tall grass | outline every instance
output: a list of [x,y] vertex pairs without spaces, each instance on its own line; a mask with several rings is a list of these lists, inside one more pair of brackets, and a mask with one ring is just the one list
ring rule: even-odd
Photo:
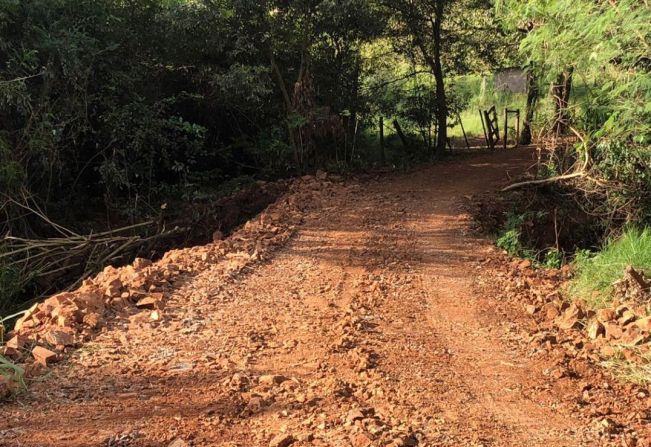
[[[483,137],[483,131],[479,109],[486,110],[494,105],[497,109],[501,136],[503,135],[504,108],[520,109],[521,117],[521,130],[526,110],[526,93],[512,93],[495,89],[494,75],[465,75],[455,79],[454,88],[457,92],[469,100],[467,108],[460,114],[467,135],[474,137]],[[540,96],[534,119],[534,128],[539,129],[552,120],[554,113],[554,102],[550,95],[546,93],[549,86],[540,86]],[[580,116],[585,108],[590,106],[587,93],[591,82],[581,78],[575,78],[570,99],[570,110],[577,115]],[[455,126],[449,130],[450,136],[457,137],[462,136],[461,126]]]
[[613,283],[623,277],[626,267],[630,265],[649,274],[651,273],[651,228],[645,228],[644,230],[634,229],[628,229],[618,238],[609,240],[601,251],[594,256],[578,255],[574,262],[577,273],[576,277],[567,289],[574,298],[582,298],[595,308],[604,307],[612,301]]

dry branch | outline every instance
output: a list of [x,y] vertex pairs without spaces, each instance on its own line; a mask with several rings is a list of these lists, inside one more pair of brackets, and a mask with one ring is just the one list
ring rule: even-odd
[[543,179],[532,180],[515,183],[508,186],[502,189],[501,192],[505,192],[522,187],[526,186],[535,185],[539,185],[553,183],[560,181],[563,181],[580,177],[586,177],[586,172],[577,172],[575,173],[569,174],[552,177]]
[[[40,239],[23,238],[7,235],[0,240],[0,265],[14,270],[19,281],[19,287],[25,287],[35,281],[40,285],[38,294],[45,295],[54,287],[70,289],[80,284],[85,279],[108,265],[128,261],[157,240],[169,237],[180,233],[185,230],[176,227],[170,230],[161,230],[151,234],[153,230],[143,231],[155,224],[150,221],[109,231],[85,235],[81,235],[71,232],[69,236]],[[140,234],[134,233],[140,229]]]

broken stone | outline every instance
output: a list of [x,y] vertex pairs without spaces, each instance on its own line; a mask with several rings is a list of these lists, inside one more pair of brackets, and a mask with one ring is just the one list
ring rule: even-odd
[[227,380],[229,387],[234,390],[243,390],[248,387],[249,383],[249,378],[246,376],[239,373],[235,373],[231,378]]
[[258,412],[264,407],[265,403],[264,399],[260,396],[255,395],[250,398],[246,405],[246,409],[250,414],[254,414]]
[[617,323],[613,322],[607,322],[605,323],[604,323],[606,338],[611,339],[619,339],[621,338],[623,334],[623,330],[621,326]]
[[362,412],[358,409],[353,409],[348,412],[346,419],[346,422],[351,424],[355,421],[364,419],[364,416]]
[[275,385],[280,384],[285,381],[289,379],[281,375],[264,375],[259,377],[259,383],[262,384],[271,385]]
[[121,290],[123,286],[122,282],[121,280],[116,278],[109,282],[104,292],[106,296],[113,297],[119,297],[121,294]]
[[45,335],[45,341],[49,344],[53,346],[70,346],[74,345],[74,339],[73,335],[67,332],[60,330],[49,330]]
[[581,307],[576,303],[572,303],[568,308],[557,320],[557,325],[562,329],[567,330],[572,329],[576,329],[580,327],[580,319],[584,318],[584,313]]
[[558,308],[554,303],[550,302],[546,304],[541,308],[541,312],[544,316],[547,321],[550,321],[556,319],[560,314],[560,312]]
[[610,357],[614,356],[617,352],[616,348],[610,345],[603,345],[600,350],[600,354],[604,357]]
[[182,439],[180,438],[175,438],[169,445],[168,443],[168,447],[189,447],[189,444]]
[[104,302],[102,297],[97,294],[91,293],[83,293],[78,295],[74,297],[74,302],[79,309],[85,309],[92,312],[100,312],[104,310]]
[[623,304],[616,306],[615,311],[615,315],[618,319],[619,318],[623,316],[625,312],[629,310],[629,308],[627,305]]
[[16,350],[20,350],[24,348],[28,341],[29,340],[25,337],[17,335],[12,338],[6,342],[6,347],[9,348]]
[[148,296],[144,298],[143,298],[136,303],[136,307],[140,309],[155,309],[157,305],[158,301],[152,296]]
[[625,325],[626,325],[635,321],[637,317],[636,316],[631,310],[625,310],[619,320],[620,324]]
[[295,439],[292,435],[288,434],[279,434],[272,439],[269,444],[269,447],[287,447],[294,443]]
[[635,326],[630,326],[622,336],[621,341],[626,344],[633,345],[637,345],[643,343],[649,337],[645,334],[643,334],[639,327]]
[[651,332],[651,316],[648,316],[635,321],[635,326],[646,332]]
[[152,265],[152,261],[148,259],[142,258],[136,258],[133,263],[133,268],[136,270],[141,270]]
[[371,445],[372,441],[367,435],[363,433],[360,433],[352,437],[351,442],[353,446],[354,447],[367,447]]
[[610,434],[615,433],[617,426],[615,422],[608,418],[604,418],[598,422],[597,425],[599,429],[600,432],[606,434]]
[[601,309],[597,310],[596,315],[597,319],[602,323],[614,320],[616,316],[615,317],[615,313],[612,309],[606,308]]
[[16,349],[5,346],[1,347],[0,348],[0,355],[6,357],[6,358],[17,359],[20,357],[20,352]]
[[518,265],[519,270],[524,270],[530,268],[531,266],[532,265],[530,260],[522,260]]
[[90,313],[83,316],[83,321],[82,319],[83,324],[90,328],[90,329],[94,329],[98,327],[100,323],[100,318],[99,314],[95,313]]
[[534,315],[537,311],[538,310],[536,305],[532,304],[528,304],[530,305],[527,305],[525,309],[526,309],[527,314],[532,315]]
[[43,366],[47,366],[57,360],[57,354],[47,349],[40,346],[36,346],[32,351],[32,354],[37,363]]
[[595,339],[601,336],[605,336],[605,328],[603,324],[599,321],[595,320],[596,321],[592,321],[588,328],[588,335],[591,339]]
[[50,306],[53,308],[55,308],[63,305],[73,297],[73,293],[65,292],[64,293],[60,293],[49,298],[44,301],[43,304],[45,306]]
[[312,442],[314,439],[314,435],[311,433],[304,433],[299,435],[298,440],[299,442],[308,443]]
[[626,267],[626,273],[629,279],[638,287],[643,290],[648,290],[651,285],[644,279],[642,275],[631,266]]

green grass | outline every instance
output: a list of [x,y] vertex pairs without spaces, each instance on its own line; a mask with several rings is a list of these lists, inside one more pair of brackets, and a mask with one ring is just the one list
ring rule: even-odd
[[568,290],[571,296],[575,298],[582,298],[595,308],[604,307],[612,301],[612,284],[623,277],[626,267],[630,265],[649,274],[651,270],[651,229],[647,228],[643,230],[633,229],[626,230],[619,238],[608,241],[602,251],[593,256],[581,255],[576,258],[574,262],[577,274]]
[[[483,137],[483,130],[480,116],[478,110],[471,110],[469,109],[462,112],[460,115],[464,128],[468,137]],[[458,125],[448,129],[448,135],[451,137],[463,137],[462,127]]]

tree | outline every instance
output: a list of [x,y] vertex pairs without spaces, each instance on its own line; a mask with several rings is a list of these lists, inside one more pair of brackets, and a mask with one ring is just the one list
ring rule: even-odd
[[398,1],[385,1],[385,6],[397,14],[397,19],[392,23],[394,37],[399,39],[398,47],[414,59],[418,59],[428,66],[435,79],[436,100],[437,137],[435,151],[436,157],[441,157],[445,150],[447,142],[447,119],[448,115],[445,85],[445,77],[442,62],[442,24],[444,17],[446,0],[424,1],[396,0]]
[[[511,29],[525,26],[529,28],[520,46],[521,53],[535,70],[539,81],[551,86],[553,113],[546,127],[552,134],[561,134],[568,130],[571,135],[580,139],[577,145],[564,145],[562,149],[572,154],[571,160],[576,160],[571,169],[575,178],[582,178],[589,184],[582,187],[591,193],[582,205],[596,215],[604,216],[612,222],[634,221],[648,224],[651,219],[651,110],[648,105],[651,101],[651,10],[645,2],[630,0],[613,1],[603,0],[538,0],[534,1],[508,0],[497,5],[507,27]],[[579,81],[582,88],[571,100],[570,93]],[[556,163],[562,171],[565,164]]]
[[509,50],[513,45],[512,37],[503,33],[495,17],[491,2],[480,0],[383,0],[384,6],[394,13],[395,18],[390,24],[396,48],[415,61],[428,67],[435,79],[437,131],[436,156],[441,157],[446,149],[450,102],[446,84],[450,78],[456,75],[478,72],[500,65],[508,58]]

